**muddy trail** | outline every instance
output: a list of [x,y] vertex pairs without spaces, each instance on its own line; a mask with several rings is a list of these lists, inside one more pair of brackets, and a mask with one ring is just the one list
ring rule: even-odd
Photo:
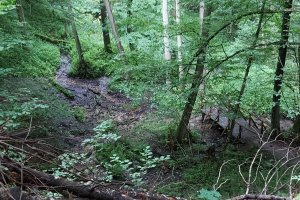
[[[56,78],[56,82],[63,87],[67,89],[74,95],[74,99],[70,99],[61,94],[59,96],[69,102],[72,107],[79,107],[85,110],[85,120],[82,124],[87,133],[81,138],[87,137],[88,134],[92,132],[92,129],[105,120],[111,119],[117,123],[117,126],[120,131],[125,131],[131,128],[137,122],[144,117],[149,110],[147,105],[141,105],[132,109],[131,100],[121,93],[109,90],[109,78],[104,76],[96,79],[83,79],[75,77],[70,77],[69,73],[71,69],[71,59],[69,55],[65,54],[61,54],[59,70],[57,71]],[[74,137],[75,142],[80,142],[81,141],[78,137]]]

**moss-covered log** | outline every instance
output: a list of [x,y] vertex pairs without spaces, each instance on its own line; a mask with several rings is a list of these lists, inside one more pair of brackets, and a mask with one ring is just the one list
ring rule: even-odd
[[53,87],[54,87],[60,92],[66,96],[66,97],[70,99],[74,99],[75,97],[75,95],[69,90],[65,88],[59,84],[53,79],[50,78],[49,81]]

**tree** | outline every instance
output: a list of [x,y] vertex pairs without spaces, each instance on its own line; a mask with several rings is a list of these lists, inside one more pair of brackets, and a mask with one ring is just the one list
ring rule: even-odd
[[102,32],[103,36],[104,48],[105,52],[109,53],[110,54],[112,53],[111,44],[109,33],[106,21],[107,17],[107,14],[106,7],[103,1],[100,1],[101,6],[101,10],[100,14],[101,20],[100,19],[102,26]]
[[84,77],[88,76],[87,75],[87,67],[84,58],[81,43],[78,34],[75,22],[74,13],[73,15],[72,7],[71,3],[69,3],[68,8],[70,14],[70,18],[72,29],[73,35],[75,40],[76,48],[78,56],[78,75]]
[[108,16],[112,30],[116,43],[118,51],[121,57],[124,59],[124,50],[119,37],[116,24],[114,19],[111,7],[109,0],[102,0],[104,1],[104,5],[105,5]]
[[[168,17],[168,1],[166,0],[162,0],[162,8],[163,24],[164,32],[163,30],[163,35],[164,53],[164,58],[168,63],[171,59],[170,46],[170,43],[168,31],[169,22]],[[169,84],[170,84],[169,77],[168,69],[167,68],[166,79],[166,83]]]
[[[241,101],[245,91],[248,78],[250,70],[251,67],[254,59],[252,55],[249,55],[247,61],[247,63],[244,75],[242,84],[238,95],[237,102],[234,108],[233,118],[231,121],[230,127],[230,131],[232,134],[235,123],[235,120],[238,115],[240,111],[240,109]],[[253,40],[252,45],[253,47],[256,45],[259,38],[259,34],[260,34],[262,28],[262,24],[264,16],[264,12],[265,8],[266,0],[264,0],[262,3],[261,12],[258,23],[256,32],[254,36],[254,40]],[[249,53],[251,54],[251,52]]]
[[[182,34],[180,31],[177,35],[177,60],[179,64],[179,79],[182,79],[184,74],[184,70],[181,61],[182,63],[182,54],[181,50],[182,46]],[[181,17],[180,12],[180,0],[175,0],[175,9],[176,23],[179,28],[180,26]]]
[[25,19],[24,10],[22,4],[22,0],[16,0],[16,7],[18,18],[22,28],[23,33],[27,32],[26,31],[26,23]]
[[280,131],[280,109],[281,95],[281,91],[283,80],[284,70],[286,59],[288,47],[288,43],[290,26],[290,15],[292,11],[292,8],[293,0],[285,0],[284,3],[284,10],[285,10],[282,16],[281,34],[280,45],[278,51],[278,59],[276,69],[274,82],[273,97],[273,106],[271,112],[271,123],[272,129],[277,135]]
[[[127,17],[129,20],[128,19],[127,30],[127,34],[131,34],[133,31],[131,23],[132,12],[131,10],[132,4],[132,0],[128,0],[127,3]],[[129,40],[129,47],[131,51],[135,50],[135,47],[133,43],[131,37]]]
[[[298,45],[298,46],[295,50],[295,57],[296,63],[298,70],[298,94],[300,94],[300,45]],[[300,133],[300,116],[299,112],[296,116],[295,121],[293,127],[293,131],[298,134]],[[299,111],[299,105],[298,107],[298,113]],[[299,38],[300,40],[300,37]]]
[[[193,78],[191,87],[189,91],[190,91],[188,98],[186,103],[178,126],[176,132],[177,143],[182,143],[184,139],[188,134],[188,126],[189,122],[198,93],[199,87],[200,86],[203,75],[204,65],[206,53],[206,49],[208,44],[206,45],[205,45],[199,49],[199,53],[197,57],[196,69]],[[207,38],[208,36],[208,28],[207,26],[203,26],[201,34],[203,38]],[[204,8],[203,20],[205,20],[209,14],[210,13],[210,9]]]

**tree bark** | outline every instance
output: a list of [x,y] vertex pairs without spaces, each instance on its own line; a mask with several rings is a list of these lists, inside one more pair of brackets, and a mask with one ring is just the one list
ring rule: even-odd
[[[180,31],[177,35],[177,60],[179,64],[179,69],[178,67],[179,73],[179,80],[181,80],[183,78],[184,74],[184,70],[182,64],[182,49],[181,51],[182,45],[182,35]],[[180,0],[175,0],[175,9],[176,23],[179,28],[180,26],[181,17],[180,12]]]
[[[168,32],[169,21],[168,18],[168,0],[162,0],[162,10],[163,24],[164,32],[163,30],[163,35],[164,53],[164,57],[165,61],[169,62],[171,59],[170,46],[170,42]],[[166,69],[166,84],[169,85],[170,85],[170,82],[169,71],[170,70]]]
[[[241,101],[245,91],[248,78],[251,66],[252,66],[253,61],[253,57],[254,56],[250,55],[247,60],[247,64],[241,87],[238,95],[237,102],[234,109],[234,116],[232,120],[231,118],[230,129],[231,135],[233,132],[234,127],[235,123],[235,120],[237,117],[240,111],[240,109]],[[252,46],[255,46],[257,43],[262,27],[262,23],[264,16],[265,13],[264,12],[266,1],[267,0],[264,0],[262,3],[261,12],[258,23],[256,32],[254,38],[255,36],[253,43],[252,41]]]
[[271,112],[271,123],[272,129],[276,136],[280,131],[280,111],[281,91],[282,85],[285,65],[288,46],[289,33],[290,27],[290,15],[292,11],[292,8],[293,0],[285,0],[284,3],[284,7],[287,12],[284,12],[282,16],[281,37],[281,44],[278,51],[278,58],[275,76],[273,94],[273,106]]
[[[298,45],[298,47],[296,51],[296,58],[298,70],[298,94],[300,94],[300,45]],[[293,131],[298,134],[300,134],[300,114],[297,114],[295,120],[294,124],[293,125]],[[298,105],[298,112],[300,112],[300,109]]]
[[[127,26],[127,34],[131,34],[133,31],[133,29],[131,24],[132,10],[131,12],[132,5],[132,1],[134,0],[128,0],[127,3],[127,18],[129,19],[128,22],[129,24]],[[131,51],[134,51],[135,50],[135,46],[132,40],[133,39],[129,39],[129,47]]]
[[26,33],[26,23],[25,19],[24,10],[22,4],[22,0],[16,0],[16,7],[18,18],[22,28],[23,33]]
[[75,21],[73,14],[71,2],[68,7],[72,29],[73,34],[75,41],[78,57],[78,75],[84,77],[88,76],[87,75],[86,62],[85,64],[83,53],[81,43],[78,34],[76,26]]
[[113,53],[111,47],[111,42],[109,33],[106,21],[107,19],[107,14],[106,7],[103,1],[100,1],[101,7],[101,13],[100,11],[101,21],[100,19],[102,26],[102,33],[103,37],[104,47],[105,52],[109,53],[109,54]]
[[[206,54],[206,50],[207,46],[206,46],[201,49],[201,50],[197,59],[197,61],[195,73],[193,78],[189,96],[184,108],[184,110],[182,114],[181,119],[177,128],[176,133],[176,137],[178,144],[183,143],[184,139],[187,137],[188,133],[188,126],[191,115],[195,104],[199,89],[199,87],[202,81],[203,75],[204,65]],[[208,27],[203,26],[201,35],[204,39],[208,36]],[[209,15],[210,11],[210,9],[204,9],[204,13],[203,18],[204,19]]]
[[117,47],[119,53],[123,60],[124,58],[125,60],[124,54],[124,50],[119,37],[116,24],[114,19],[111,7],[109,0],[102,0],[104,1],[104,5],[105,5],[108,16],[112,30],[116,43]]

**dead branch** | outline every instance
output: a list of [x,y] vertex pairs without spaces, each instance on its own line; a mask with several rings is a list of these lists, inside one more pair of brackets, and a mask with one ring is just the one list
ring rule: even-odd
[[[92,186],[88,185],[84,185],[83,183],[79,183],[74,181],[70,181],[62,178],[57,178],[49,174],[26,167],[12,160],[7,157],[0,158],[0,161],[2,166],[7,168],[9,172],[6,173],[14,173],[20,176],[22,171],[24,177],[23,182],[24,185],[29,184],[27,185],[41,186],[45,188],[50,188],[58,192],[63,193],[63,191],[67,191],[72,194],[79,197],[92,199],[99,200],[133,200],[138,199],[161,200],[167,200],[171,199],[175,200],[179,200],[181,198],[174,198],[161,195],[143,193],[139,193],[124,191],[117,191],[100,188],[96,188]],[[8,175],[2,173],[2,175],[8,179]]]

